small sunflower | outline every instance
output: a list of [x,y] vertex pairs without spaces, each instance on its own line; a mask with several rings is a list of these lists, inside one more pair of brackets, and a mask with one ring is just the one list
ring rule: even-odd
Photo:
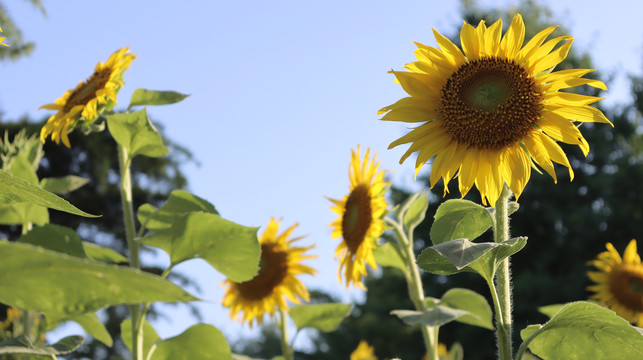
[[40,138],[43,143],[51,133],[51,139],[58,144],[61,139],[66,146],[71,147],[67,134],[74,129],[79,118],[82,118],[90,124],[97,117],[101,109],[110,102],[115,103],[117,93],[123,85],[123,74],[129,67],[131,62],[136,56],[128,52],[129,47],[125,47],[113,53],[109,58],[106,63],[100,62],[96,65],[94,72],[87,80],[81,82],[72,90],[66,92],[52,104],[42,105],[40,109],[56,110],[58,112],[51,116],[41,130]]
[[587,287],[587,289],[596,293],[589,297],[595,299],[615,312],[620,316],[639,327],[643,326],[643,267],[637,248],[636,240],[631,240],[626,248],[622,258],[611,243],[606,244],[607,251],[600,253],[595,260],[589,262],[600,271],[588,273],[589,278],[597,284]]
[[557,37],[545,42],[556,26],[541,31],[523,46],[525,29],[521,14],[516,14],[507,32],[502,36],[502,21],[498,20],[488,28],[482,20],[477,27],[464,23],[460,35],[462,50],[441,34],[432,30],[440,48],[417,44],[416,61],[405,66],[408,71],[391,71],[409,96],[377,112],[385,120],[420,124],[416,128],[392,143],[389,148],[408,143],[410,147],[401,158],[401,163],[415,152],[419,152],[415,166],[416,174],[426,162],[433,158],[430,180],[431,188],[442,178],[447,192],[450,180],[457,174],[460,193],[464,196],[475,185],[480,192],[484,203],[494,205],[506,183],[518,198],[530,179],[532,163],[538,164],[557,181],[552,161],[567,167],[573,180],[573,172],[566,155],[556,141],[578,145],[585,155],[589,152],[589,145],[573,122],[594,122],[611,123],[601,111],[589,105],[603,98],[558,91],[584,84],[606,90],[603,82],[581,77],[593,71],[589,69],[573,69],[551,72],[553,68],[565,59],[571,47],[573,38],[569,36]]
[[374,348],[367,343],[366,341],[362,340],[358,345],[358,347],[351,353],[350,360],[378,360],[374,353]]
[[[0,37],[0,45],[4,46],[9,47],[9,45],[5,43],[4,44],[4,39],[5,41],[6,37]],[[4,31],[1,28],[0,27],[0,32]]]
[[[314,245],[306,247],[293,247],[293,243],[303,238],[303,236],[289,239],[291,234],[298,224],[293,225],[280,234],[277,234],[281,222],[271,217],[266,229],[259,238],[261,249],[260,270],[254,278],[246,282],[238,283],[226,279],[222,284],[227,287],[221,304],[230,309],[230,317],[247,323],[252,327],[254,322],[262,323],[264,314],[274,315],[276,309],[288,309],[286,298],[295,303],[299,303],[301,299],[308,301],[310,297],[308,291],[301,281],[295,276],[299,274],[308,274],[313,275],[317,272],[308,266],[301,264],[301,260],[312,259],[317,257],[303,254],[308,250],[312,249]],[[238,314],[243,311],[241,319]]]
[[336,249],[335,256],[341,258],[338,272],[339,282],[342,283],[342,269],[346,280],[347,289],[351,283],[355,286],[365,289],[361,279],[366,273],[366,264],[377,270],[377,266],[373,253],[377,240],[384,231],[385,227],[383,220],[388,205],[385,199],[385,193],[389,185],[384,179],[384,171],[378,171],[379,164],[376,160],[377,154],[369,160],[370,149],[367,149],[363,161],[360,158],[360,147],[351,151],[351,162],[349,167],[350,191],[342,200],[328,199],[335,205],[330,207],[339,217],[330,224],[333,239],[339,238],[343,239]]

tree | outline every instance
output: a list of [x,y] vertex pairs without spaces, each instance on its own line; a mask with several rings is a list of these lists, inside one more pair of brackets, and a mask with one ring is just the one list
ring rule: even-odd
[[[28,56],[34,49],[34,43],[26,41],[23,38],[22,32],[15,22],[13,20],[3,3],[0,1],[0,27],[2,28],[3,32],[1,36],[7,38],[6,42],[11,46],[8,47],[0,46],[0,60],[16,60],[24,56]],[[35,7],[42,12],[43,15],[46,16],[46,12],[41,0],[27,0]]]

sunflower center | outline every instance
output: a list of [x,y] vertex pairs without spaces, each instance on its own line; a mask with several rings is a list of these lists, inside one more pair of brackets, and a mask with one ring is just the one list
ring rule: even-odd
[[96,91],[102,89],[106,85],[110,78],[112,70],[111,68],[106,68],[95,72],[84,82],[78,85],[69,96],[63,108],[63,112],[69,112],[74,106],[81,105],[85,105],[96,96]]
[[342,221],[342,236],[351,254],[356,254],[360,245],[364,240],[373,219],[372,217],[371,198],[369,192],[368,186],[364,184],[359,184],[353,189],[349,195],[345,205],[345,212]]
[[618,301],[620,303],[628,309],[637,312],[643,312],[643,268],[636,266],[623,265],[613,269],[610,275],[609,287],[611,292]]
[[288,274],[288,253],[273,243],[261,244],[261,256],[259,273],[251,280],[243,283],[237,284],[239,292],[244,299],[251,300],[260,300],[272,294],[275,288],[281,284]]
[[536,125],[541,116],[543,105],[542,91],[533,76],[512,60],[493,57],[488,57],[472,61],[460,67],[447,81],[441,90],[439,112],[445,129],[457,142],[479,149],[495,150],[519,141]]

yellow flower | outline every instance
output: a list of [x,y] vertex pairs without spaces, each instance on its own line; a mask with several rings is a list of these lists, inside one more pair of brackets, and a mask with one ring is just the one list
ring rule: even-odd
[[378,360],[374,353],[374,348],[367,343],[366,341],[362,340],[359,344],[357,348],[351,353],[350,360]]
[[6,311],[6,318],[4,321],[0,322],[0,330],[4,330],[8,329],[11,324],[22,315],[22,311],[19,309],[15,307],[8,307]]
[[366,264],[377,270],[377,266],[373,253],[377,240],[386,228],[382,219],[386,213],[387,203],[385,199],[385,193],[389,185],[384,179],[384,171],[378,171],[379,164],[376,160],[377,155],[369,160],[370,149],[367,149],[363,162],[360,158],[360,149],[358,145],[357,151],[351,151],[351,162],[349,167],[350,191],[341,201],[328,198],[335,205],[330,207],[339,217],[330,224],[333,239],[339,238],[343,239],[336,249],[335,256],[341,258],[338,272],[339,282],[342,283],[342,269],[346,280],[346,288],[353,282],[353,286],[365,289],[361,279],[366,273]]
[[521,15],[516,13],[506,34],[502,36],[502,21],[498,20],[488,28],[482,20],[477,27],[464,23],[460,35],[462,50],[433,29],[439,48],[417,43],[416,61],[405,66],[408,71],[392,71],[396,79],[410,96],[380,110],[377,114],[385,114],[381,120],[401,121],[420,125],[393,143],[389,148],[408,143],[412,145],[401,158],[402,162],[415,152],[419,152],[415,166],[416,175],[424,163],[434,158],[431,168],[430,183],[432,188],[442,177],[447,193],[450,180],[457,174],[460,193],[464,196],[476,184],[484,202],[494,206],[505,183],[519,197],[528,182],[533,162],[543,168],[557,181],[552,161],[567,167],[573,180],[573,172],[567,157],[556,141],[578,145],[586,156],[590,147],[573,122],[594,122],[611,123],[601,111],[589,105],[602,98],[557,91],[580,85],[589,85],[606,91],[605,85],[600,81],[581,77],[594,70],[586,69],[573,69],[551,72],[553,68],[565,59],[572,44],[572,36],[563,36],[544,41],[557,28],[553,26],[540,32],[523,46],[525,29]]
[[589,262],[600,271],[588,273],[589,278],[597,284],[587,287],[587,289],[595,293],[589,297],[597,300],[630,322],[640,327],[643,326],[643,267],[637,248],[636,240],[631,240],[626,248],[622,258],[611,243],[606,244],[607,251],[600,253],[595,260]]
[[[4,44],[4,40],[7,38],[5,37],[0,37],[0,45],[2,45],[8,47],[9,47],[9,45],[5,43]],[[4,31],[1,28],[0,27],[0,32]]]
[[82,81],[72,90],[66,92],[52,104],[47,104],[40,107],[42,109],[56,110],[58,112],[51,116],[41,130],[40,139],[44,142],[49,135],[58,144],[61,139],[66,146],[71,147],[67,134],[73,130],[78,123],[79,118],[83,118],[86,122],[92,123],[105,105],[116,103],[116,96],[123,84],[123,74],[129,67],[131,62],[136,56],[127,52],[129,48],[125,47],[113,53],[105,63],[99,62],[96,66],[94,72],[86,81]]
[[[221,304],[230,309],[230,318],[247,322],[252,328],[254,320],[261,325],[265,313],[273,315],[277,309],[288,309],[286,298],[295,303],[299,303],[301,299],[309,301],[309,294],[306,288],[295,275],[302,274],[309,274],[314,275],[317,271],[301,263],[302,260],[317,258],[316,256],[304,255],[307,250],[312,249],[314,245],[306,247],[293,247],[293,243],[304,237],[289,238],[291,234],[298,224],[293,225],[280,234],[277,234],[281,221],[271,218],[266,229],[259,238],[261,246],[260,272],[251,280],[241,283],[226,280],[221,284],[227,287]],[[243,312],[242,318],[238,317],[240,312]]]

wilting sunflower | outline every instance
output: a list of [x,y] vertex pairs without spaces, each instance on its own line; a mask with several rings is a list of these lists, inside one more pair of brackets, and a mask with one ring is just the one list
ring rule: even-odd
[[[309,300],[309,294],[306,288],[296,275],[301,274],[316,274],[315,270],[301,263],[302,260],[312,259],[317,257],[303,254],[308,250],[313,249],[314,245],[306,247],[293,247],[293,243],[303,238],[303,236],[289,239],[291,234],[298,224],[293,225],[278,235],[280,220],[271,219],[266,229],[259,238],[261,246],[261,256],[259,272],[254,278],[246,282],[238,283],[226,279],[222,284],[226,286],[226,291],[221,304],[230,309],[230,317],[248,323],[252,328],[254,320],[261,325],[265,313],[273,315],[277,309],[288,309],[286,298],[295,303],[299,303],[300,299]],[[238,314],[243,311],[241,319]]]
[[362,340],[358,345],[358,347],[351,353],[350,360],[378,360],[374,353],[374,348],[367,343],[366,341]]
[[460,35],[462,51],[447,38],[433,30],[439,49],[417,43],[416,61],[405,66],[408,72],[392,71],[398,81],[410,96],[380,110],[378,114],[385,114],[382,119],[422,124],[391,144],[389,148],[408,143],[412,145],[401,158],[402,162],[415,152],[419,152],[416,163],[416,175],[425,162],[433,158],[430,180],[431,188],[442,178],[447,192],[450,180],[457,174],[460,193],[464,196],[475,184],[481,194],[483,202],[495,205],[505,182],[518,198],[529,180],[533,161],[557,180],[552,161],[567,167],[573,180],[573,172],[566,155],[556,141],[578,145],[584,154],[588,154],[589,146],[574,123],[593,122],[611,123],[602,112],[590,105],[602,98],[558,91],[580,85],[589,85],[606,91],[605,85],[600,81],[581,77],[594,70],[586,69],[573,69],[551,72],[554,67],[565,59],[570,49],[573,38],[567,35],[544,41],[557,28],[553,26],[540,32],[523,46],[525,29],[521,15],[517,14],[503,37],[501,19],[488,28],[482,20],[477,27],[464,23]]
[[58,112],[51,116],[41,130],[40,138],[43,143],[50,134],[52,140],[59,144],[61,139],[66,146],[71,147],[67,134],[73,130],[80,119],[90,123],[97,117],[101,109],[110,102],[115,103],[117,93],[123,85],[123,74],[129,67],[136,55],[127,52],[129,48],[125,47],[113,53],[105,63],[99,62],[96,66],[93,74],[86,80],[81,82],[72,90],[66,92],[52,104],[47,104],[40,107],[42,109],[56,110]]
[[390,184],[384,181],[384,171],[378,171],[379,164],[376,160],[376,154],[371,160],[369,155],[370,149],[366,151],[363,162],[360,158],[360,148],[358,145],[357,151],[351,150],[351,160],[349,168],[350,192],[341,200],[328,199],[335,205],[330,207],[339,217],[330,224],[333,239],[339,238],[343,239],[336,249],[335,256],[340,258],[340,265],[338,271],[339,282],[342,283],[342,269],[346,280],[347,289],[351,283],[355,286],[365,289],[361,280],[363,275],[366,275],[366,264],[377,270],[377,266],[373,253],[377,240],[385,229],[383,218],[386,212],[387,204],[384,195]]
[[586,288],[595,293],[589,297],[595,299],[612,310],[625,319],[639,327],[643,326],[643,267],[637,248],[636,240],[632,240],[626,248],[622,258],[611,243],[606,244],[607,251],[601,253],[590,264],[597,268],[598,272],[588,272],[589,278],[597,284]]

